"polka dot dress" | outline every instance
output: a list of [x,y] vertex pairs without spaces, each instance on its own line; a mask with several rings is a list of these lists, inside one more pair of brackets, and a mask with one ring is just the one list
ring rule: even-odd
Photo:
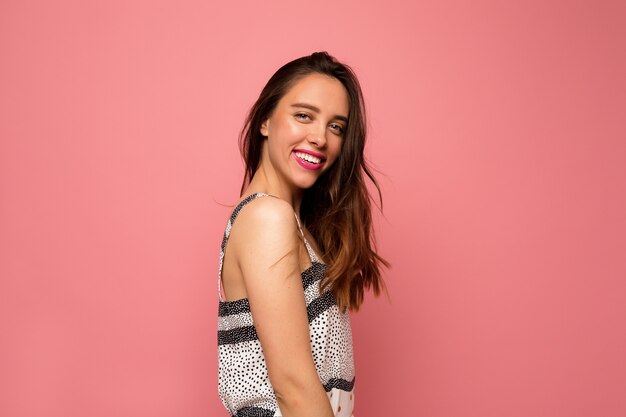
[[[282,416],[268,376],[264,355],[255,328],[247,299],[224,301],[221,294],[221,275],[226,245],[233,224],[241,209],[256,198],[271,195],[260,193],[256,193],[249,196],[236,206],[228,221],[221,246],[218,279],[219,306],[218,311],[218,389],[221,400],[231,416],[242,417],[278,417]],[[312,353],[317,372],[329,398],[335,417],[353,417],[355,380],[351,330],[349,313],[339,311],[334,298],[328,290],[320,294],[319,283],[325,273],[326,265],[321,263],[303,234],[297,215],[296,220],[312,263],[310,267],[301,274],[307,307]]]

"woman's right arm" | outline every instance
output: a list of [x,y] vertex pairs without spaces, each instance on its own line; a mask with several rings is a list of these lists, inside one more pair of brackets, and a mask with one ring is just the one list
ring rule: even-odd
[[293,210],[285,201],[273,198],[264,198],[251,204],[242,211],[235,226],[240,228],[237,245],[237,257],[244,279],[251,312],[266,361],[270,381],[274,389],[280,409],[285,417],[333,417],[330,402],[317,373],[311,351],[309,327],[305,298],[300,274],[299,249],[301,244]]

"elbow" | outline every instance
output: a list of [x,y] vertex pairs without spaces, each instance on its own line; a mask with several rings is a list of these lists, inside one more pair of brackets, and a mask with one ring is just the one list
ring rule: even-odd
[[284,390],[281,386],[281,388],[274,388],[274,393],[279,406],[281,410],[290,409],[300,409],[306,403],[306,399],[305,399],[300,391],[294,390],[288,388]]
[[293,408],[296,409],[308,403],[317,395],[324,391],[316,372],[312,375],[301,373],[296,373],[291,372],[279,374],[270,379],[276,397],[281,407]]

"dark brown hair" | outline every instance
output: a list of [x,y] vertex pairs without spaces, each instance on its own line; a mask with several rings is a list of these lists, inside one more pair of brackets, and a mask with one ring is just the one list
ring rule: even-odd
[[365,289],[371,288],[376,296],[385,288],[380,271],[382,265],[389,267],[389,263],[376,253],[371,214],[371,198],[365,182],[365,175],[376,188],[382,211],[382,195],[378,184],[364,158],[364,149],[366,138],[366,123],[365,108],[361,88],[356,76],[350,67],[339,62],[326,52],[316,52],[310,55],[296,59],[279,68],[270,79],[249,112],[239,138],[240,148],[245,164],[245,174],[241,189],[241,196],[253,177],[259,165],[264,137],[260,134],[260,126],[272,113],[280,100],[299,79],[313,73],[325,74],[339,80],[347,90],[349,101],[349,119],[342,141],[342,149],[336,161],[328,171],[321,175],[312,187],[304,191],[300,217],[314,238],[320,249],[322,257],[327,264],[326,274],[320,285],[322,291],[330,285],[338,305],[342,309],[358,310],[363,301]]

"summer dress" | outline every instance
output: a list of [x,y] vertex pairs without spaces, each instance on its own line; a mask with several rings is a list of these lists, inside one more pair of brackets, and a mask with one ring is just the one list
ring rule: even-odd
[[[218,391],[223,404],[232,417],[282,417],[268,374],[262,348],[258,339],[247,298],[231,301],[223,300],[221,292],[221,276],[225,250],[231,229],[238,214],[244,207],[258,197],[277,197],[262,193],[256,193],[247,197],[236,206],[227,223],[221,246],[218,279],[219,308],[218,313]],[[312,265],[301,273],[307,307],[312,354],[318,375],[330,400],[335,417],[352,417],[354,402],[354,370],[351,327],[349,313],[340,311],[331,292],[326,290],[321,294],[319,290],[319,283],[325,273],[326,265],[321,262],[304,236],[298,216],[294,213],[301,234],[308,252]]]

